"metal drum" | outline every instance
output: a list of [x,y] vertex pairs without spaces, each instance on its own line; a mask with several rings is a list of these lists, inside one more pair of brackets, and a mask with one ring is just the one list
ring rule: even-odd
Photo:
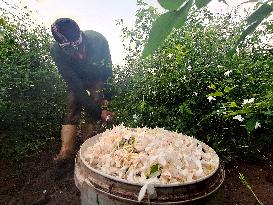
[[98,141],[100,134],[89,139],[82,144],[75,161],[75,171],[74,175],[75,183],[81,193],[81,205],[123,205],[142,204],[165,205],[176,205],[180,204],[202,205],[211,204],[220,205],[222,198],[220,188],[224,180],[225,175],[223,166],[221,163],[216,170],[208,176],[199,180],[190,183],[161,185],[154,185],[157,194],[157,198],[152,199],[148,199],[147,196],[140,202],[137,200],[139,192],[143,184],[133,183],[126,181],[128,180],[119,179],[101,172],[89,166],[82,156],[86,149]]

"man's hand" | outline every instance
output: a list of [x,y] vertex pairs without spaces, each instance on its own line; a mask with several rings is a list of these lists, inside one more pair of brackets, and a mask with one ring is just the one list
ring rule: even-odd
[[114,114],[114,113],[107,110],[102,110],[101,115],[101,119],[106,122],[112,121]]
[[102,105],[103,106],[108,107],[108,106],[110,102],[108,100],[104,99],[103,99],[101,103]]

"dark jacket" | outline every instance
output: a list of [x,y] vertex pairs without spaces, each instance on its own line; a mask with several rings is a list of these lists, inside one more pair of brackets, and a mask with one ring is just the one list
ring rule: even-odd
[[[95,31],[90,30],[83,32],[83,42],[85,45],[86,58],[83,60],[79,60],[72,57],[64,53],[56,41],[51,48],[51,55],[55,63],[58,68],[59,72],[67,84],[69,90],[73,92],[81,104],[87,112],[91,113],[96,118],[100,118],[101,110],[100,106],[96,103],[94,99],[90,99],[86,90],[94,85],[99,82],[104,82],[104,86],[108,79],[112,77],[112,65],[110,53],[108,43],[103,35]],[[109,93],[104,93],[104,98],[109,100],[110,96],[111,97]]]

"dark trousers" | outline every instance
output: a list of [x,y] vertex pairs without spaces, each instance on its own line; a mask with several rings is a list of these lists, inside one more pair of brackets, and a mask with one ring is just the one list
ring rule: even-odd
[[[63,124],[65,125],[69,124],[73,125],[77,125],[80,123],[81,115],[83,108],[83,107],[72,91],[70,91],[68,92],[67,101],[67,105]],[[87,88],[86,90],[89,92],[90,96],[90,102],[92,99],[99,105],[100,105],[103,98],[103,96],[100,91],[100,90],[102,87],[102,83],[97,83],[95,86]],[[92,117],[92,113],[83,113],[84,118],[87,123],[93,123],[95,122],[93,118]]]

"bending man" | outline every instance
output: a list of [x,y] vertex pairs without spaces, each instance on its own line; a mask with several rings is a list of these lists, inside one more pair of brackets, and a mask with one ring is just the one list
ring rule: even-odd
[[68,88],[68,99],[67,108],[61,132],[62,145],[59,154],[53,159],[58,161],[59,160],[68,158],[73,153],[77,126],[79,124],[82,107],[91,123],[99,120],[107,121],[111,121],[114,114],[106,109],[110,99],[110,94],[101,91],[105,88],[107,80],[112,77],[112,66],[110,53],[108,43],[103,35],[95,31],[90,30],[82,32],[76,22],[68,18],[60,18],[53,23],[51,27],[52,34],[56,42],[52,45],[51,54],[55,63],[58,68],[59,72],[66,83]]

